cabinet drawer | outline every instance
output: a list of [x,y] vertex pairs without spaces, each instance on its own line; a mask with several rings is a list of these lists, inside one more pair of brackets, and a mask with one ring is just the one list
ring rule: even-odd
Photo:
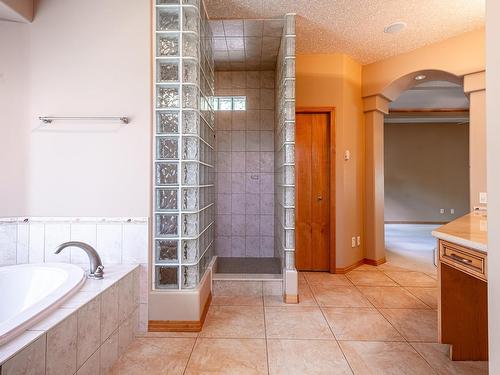
[[486,257],[472,250],[444,241],[440,241],[440,260],[445,263],[481,279],[486,280]]

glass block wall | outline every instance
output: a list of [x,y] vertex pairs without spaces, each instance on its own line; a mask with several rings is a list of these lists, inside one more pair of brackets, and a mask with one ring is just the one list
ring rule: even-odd
[[275,256],[283,259],[283,268],[287,270],[295,270],[295,136],[295,14],[286,14],[285,19],[285,24],[277,62],[276,77],[276,99],[275,156],[275,192],[276,196],[275,213]]
[[156,0],[154,25],[155,31],[154,97],[155,113],[154,149],[153,256],[153,290],[174,290],[195,288],[203,276],[214,254],[214,197],[214,113],[212,109],[212,100],[214,93],[214,70],[211,46],[211,34],[204,5],[201,0]]

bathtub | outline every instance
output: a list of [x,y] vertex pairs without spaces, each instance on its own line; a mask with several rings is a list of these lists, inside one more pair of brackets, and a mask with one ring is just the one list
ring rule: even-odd
[[42,263],[40,264],[29,264],[0,267],[0,345],[12,339],[45,317],[66,299],[74,294],[85,282],[85,272],[79,267],[71,264],[55,263]]

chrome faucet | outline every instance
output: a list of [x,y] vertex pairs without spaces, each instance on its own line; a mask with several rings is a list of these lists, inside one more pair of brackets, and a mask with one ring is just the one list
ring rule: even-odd
[[64,248],[69,247],[77,247],[85,251],[89,258],[90,263],[90,267],[88,277],[94,279],[102,279],[104,273],[103,271],[104,267],[102,264],[100,257],[95,249],[90,245],[83,242],[74,241],[70,241],[59,245],[55,251],[55,254],[59,254]]

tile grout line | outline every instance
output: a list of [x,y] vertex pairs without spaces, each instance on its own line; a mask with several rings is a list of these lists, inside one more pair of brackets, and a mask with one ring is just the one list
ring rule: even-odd
[[264,297],[263,288],[262,291],[262,306],[264,325],[264,336],[266,352],[267,373],[269,375],[270,375],[270,365],[269,356],[268,337],[267,333],[266,316],[266,308],[264,304]]
[[199,333],[198,333],[195,339],[191,350],[187,361],[186,362],[184,369],[182,373],[184,375],[186,372],[190,361],[195,348],[198,341],[199,335]]
[[[435,374],[437,372],[436,371],[432,365],[414,348],[412,344],[403,334],[400,330],[398,330],[396,326],[393,325],[383,313],[381,308],[374,306],[378,313],[400,334],[404,341],[402,341],[414,351],[429,367]],[[384,275],[391,279],[392,280],[397,284],[397,286],[404,290],[406,290],[403,286],[393,279],[383,271],[382,271]],[[419,310],[428,310],[426,309],[416,309]],[[420,301],[421,300],[414,296],[416,298]],[[425,303],[423,304],[427,306]],[[405,308],[401,308],[399,309],[403,309]],[[411,294],[409,291],[408,292]]]
[[350,369],[353,375],[354,371],[349,361],[348,360],[346,355],[340,344],[340,343],[332,329],[329,322],[324,313],[323,308],[318,302],[316,298],[315,294],[309,283],[309,281],[305,275],[304,276],[306,283],[311,291],[311,293],[321,312],[334,338],[334,339],[338,346],[341,352],[343,357]]

